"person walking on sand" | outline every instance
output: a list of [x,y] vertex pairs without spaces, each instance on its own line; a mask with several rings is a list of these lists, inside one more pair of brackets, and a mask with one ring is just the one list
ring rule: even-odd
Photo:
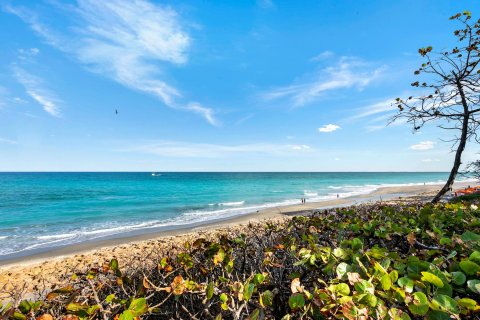
[[339,198],[339,194],[337,194],[337,200]]

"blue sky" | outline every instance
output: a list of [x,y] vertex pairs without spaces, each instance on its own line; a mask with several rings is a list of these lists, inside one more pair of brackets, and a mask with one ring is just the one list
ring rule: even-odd
[[[54,0],[36,1],[6,0],[0,7],[0,122],[0,171],[403,171],[434,171],[449,170],[453,157],[449,144],[441,141],[451,134],[430,126],[413,135],[409,125],[400,123],[384,127],[394,111],[391,104],[392,99],[416,93],[409,84],[416,79],[412,72],[422,61],[417,52],[417,48],[429,45],[439,49],[452,46],[455,38],[451,34],[456,25],[447,18],[460,10],[474,10],[475,1],[268,1],[151,1],[91,0],[66,1]],[[476,159],[478,147],[472,145],[466,150],[465,161]]]

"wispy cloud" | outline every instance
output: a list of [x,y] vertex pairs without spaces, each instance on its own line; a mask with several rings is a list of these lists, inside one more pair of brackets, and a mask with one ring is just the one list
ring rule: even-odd
[[329,133],[337,130],[340,129],[340,126],[333,124],[328,124],[323,126],[319,128],[318,127],[319,132],[325,133]]
[[0,138],[0,143],[12,145],[16,145],[17,143],[18,142],[10,139]]
[[396,110],[396,105],[393,106],[394,98],[388,98],[383,100],[357,109],[356,114],[349,118],[349,120],[357,120],[368,117],[374,116],[378,116],[379,114],[383,114],[383,118],[380,120],[386,120],[392,113],[392,112]]
[[43,80],[38,77],[31,74],[19,67],[14,67],[13,69],[15,77],[19,83],[23,85],[27,94],[34,100],[43,107],[44,111],[48,113],[53,116],[58,117],[60,116],[60,109],[59,104],[61,104],[61,100],[56,96],[56,94],[46,87]]
[[275,8],[275,5],[273,1],[271,0],[257,0],[257,5],[262,8],[264,9],[268,9]]
[[214,110],[202,106],[196,102],[185,102],[180,91],[165,81],[165,66],[170,65],[184,65],[188,60],[187,52],[191,42],[191,38],[184,28],[176,11],[169,7],[153,3],[146,0],[127,1],[115,0],[107,1],[79,0],[75,6],[61,7],[59,12],[69,19],[71,25],[59,31],[41,22],[40,17],[34,12],[24,8],[6,7],[5,10],[17,15],[27,23],[52,46],[74,56],[89,70],[100,74],[132,89],[154,95],[169,107],[193,112],[201,115],[210,123],[215,125],[219,123],[214,117]]
[[137,145],[131,148],[127,148],[120,150],[127,152],[138,152],[157,155],[165,157],[209,158],[226,157],[233,155],[246,154],[290,155],[297,155],[302,153],[316,151],[313,147],[307,145],[297,144],[277,144],[263,143],[232,145],[225,145],[182,142],[163,141]]
[[417,144],[410,146],[410,149],[415,150],[423,151],[424,150],[429,150],[434,148],[434,144],[436,144],[432,141],[430,141],[426,140],[428,141],[423,141]]
[[334,65],[326,68],[320,69],[312,75],[303,76],[304,81],[297,81],[290,85],[273,89],[263,94],[263,98],[267,100],[287,99],[296,107],[305,105],[315,101],[322,97],[327,92],[343,89],[348,89],[355,88],[360,90],[364,88],[381,75],[385,67],[376,67],[372,68],[371,64],[357,58],[351,57],[341,57]]
[[330,51],[327,50],[327,51],[322,52],[319,54],[311,58],[310,61],[315,62],[321,61],[323,60],[334,56],[334,52]]
[[425,159],[423,159],[420,161],[429,163],[432,162],[438,162],[441,160],[434,158],[436,159],[427,158]]

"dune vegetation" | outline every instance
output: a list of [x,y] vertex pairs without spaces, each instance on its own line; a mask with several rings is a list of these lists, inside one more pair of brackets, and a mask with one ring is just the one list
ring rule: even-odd
[[25,300],[2,306],[0,313],[4,319],[283,319],[463,319],[478,318],[480,307],[477,302],[480,296],[480,209],[472,202],[442,204],[383,204],[365,205],[321,211],[308,216],[297,216],[280,223],[252,223],[247,233],[231,231],[215,239],[201,238],[162,255],[145,257],[153,267],[133,268],[121,266],[115,258],[101,266],[73,274],[64,287],[54,289],[38,301]]

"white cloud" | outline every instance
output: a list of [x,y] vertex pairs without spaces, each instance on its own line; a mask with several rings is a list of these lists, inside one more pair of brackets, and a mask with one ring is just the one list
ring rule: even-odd
[[425,158],[427,159],[423,159],[420,161],[429,163],[432,162],[438,162],[441,160],[437,159]]
[[307,145],[291,145],[291,148],[294,150],[307,150],[311,149],[311,147]]
[[14,75],[18,82],[23,85],[28,95],[39,104],[41,105],[46,112],[53,116],[58,117],[60,116],[60,110],[59,105],[61,102],[53,92],[45,87],[43,80],[33,75],[18,67],[13,67]]
[[129,88],[153,95],[160,99],[166,105],[172,108],[189,111],[202,115],[210,124],[219,124],[214,118],[214,111],[209,108],[203,107],[198,103],[178,102],[182,97],[181,92],[165,81],[165,64],[176,65],[183,65],[188,61],[187,53],[191,40],[189,34],[185,31],[178,15],[172,8],[152,3],[146,0],[125,1],[117,0],[106,1],[88,0],[79,0],[75,7],[65,7],[61,9],[72,22],[60,32],[56,32],[51,28],[41,22],[36,13],[20,8],[6,7],[7,11],[17,15],[30,25],[32,29],[43,37],[51,45],[67,53],[75,56],[88,70],[98,73],[119,83]]
[[360,90],[364,88],[381,75],[384,67],[371,68],[369,64],[359,59],[351,57],[341,57],[335,65],[320,70],[314,74],[309,76],[303,77],[308,79],[302,81],[298,81],[291,85],[274,89],[267,92],[262,95],[265,100],[288,99],[295,106],[302,106],[317,100],[327,92],[337,90],[355,88]]
[[340,126],[333,124],[328,124],[318,128],[319,132],[326,133],[332,132],[337,130],[340,129]]
[[177,142],[171,141],[160,141],[135,146],[121,150],[127,152],[138,152],[152,154],[167,157],[206,158],[213,158],[224,157],[232,155],[247,154],[257,154],[280,155],[286,156],[315,151],[315,149],[307,145],[274,144],[266,143],[247,144],[237,145],[223,145],[200,143]]
[[415,150],[429,150],[434,148],[434,144],[436,144],[432,141],[430,141],[426,140],[428,141],[423,141],[417,144],[410,146],[410,149]]
[[37,55],[41,51],[37,48],[31,48],[27,49],[20,49],[18,50],[19,56],[20,59],[25,60],[29,58],[29,57],[33,57]]
[[12,140],[3,138],[0,138],[0,143],[8,144],[13,145],[17,144],[17,141]]
[[389,114],[383,116],[382,120],[386,120],[387,118],[391,116],[392,112],[396,110],[397,106],[393,104],[395,98],[389,98],[384,100],[383,100],[358,109],[357,111],[358,113],[348,119],[351,120],[356,120],[375,115],[387,113]]
[[335,55],[334,54],[332,51],[328,51],[328,50],[321,53],[316,56],[311,58],[310,61],[320,61],[331,57]]
[[257,5],[262,8],[265,9],[275,8],[275,5],[273,1],[271,0],[257,0]]
[[186,109],[202,115],[210,124],[215,125],[219,125],[219,123],[214,116],[214,112],[212,109],[203,107],[198,103],[194,102],[189,104],[186,108]]

